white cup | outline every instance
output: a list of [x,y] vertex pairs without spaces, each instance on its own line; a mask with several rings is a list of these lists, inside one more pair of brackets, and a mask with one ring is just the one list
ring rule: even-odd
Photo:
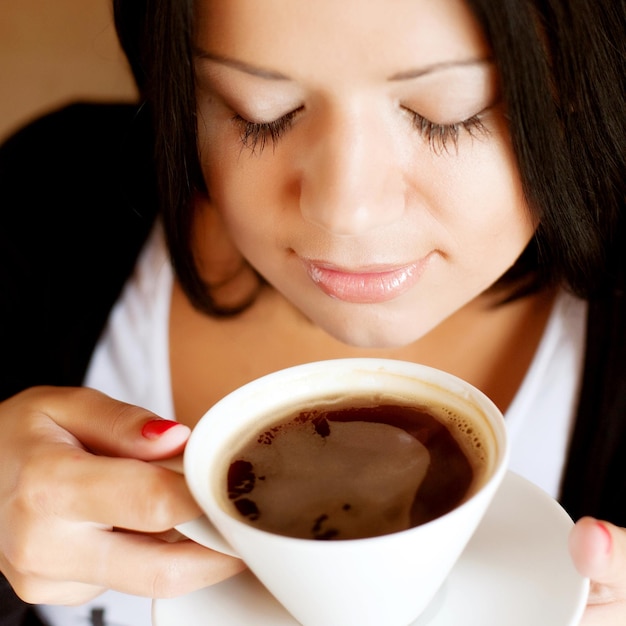
[[[509,451],[504,421],[501,412],[484,394],[463,380],[442,371],[407,362],[382,359],[340,359],[306,364],[275,372],[239,388],[219,401],[201,418],[191,435],[184,454],[184,472],[189,489],[214,527],[202,518],[177,527],[187,536],[213,549],[240,556],[263,584],[303,626],[407,626],[419,616],[441,586],[481,520],[505,474]],[[448,428],[464,449],[484,452],[484,474],[474,493],[448,513],[415,527],[375,537],[326,541],[286,536],[262,530],[236,516],[227,498],[226,475],[232,454],[239,449],[244,440],[280,418],[331,397],[343,397],[348,405],[351,397],[380,397],[388,400],[425,406],[449,421]]]

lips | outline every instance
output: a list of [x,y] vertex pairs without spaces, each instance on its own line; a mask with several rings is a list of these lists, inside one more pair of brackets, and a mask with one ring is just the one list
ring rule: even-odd
[[386,302],[395,299],[409,290],[419,279],[425,268],[427,257],[417,262],[402,265],[388,266],[380,266],[355,270],[348,270],[328,263],[308,260],[303,260],[307,272],[312,281],[325,293],[330,297],[347,302],[367,304]]

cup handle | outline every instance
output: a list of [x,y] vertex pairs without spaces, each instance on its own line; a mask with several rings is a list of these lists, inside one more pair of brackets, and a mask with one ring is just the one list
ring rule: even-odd
[[201,516],[195,519],[175,526],[176,530],[190,539],[208,548],[237,558],[241,558],[219,533],[217,530],[206,516]]
[[[175,526],[176,530],[190,539],[208,548],[237,558],[241,558],[235,551],[226,541],[219,532],[205,515],[202,515],[195,519]],[[183,464],[183,456],[179,455],[168,459],[153,461],[150,463],[157,465],[184,475]]]

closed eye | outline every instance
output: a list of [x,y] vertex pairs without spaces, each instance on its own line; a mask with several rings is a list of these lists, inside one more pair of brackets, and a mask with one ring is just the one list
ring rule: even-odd
[[[419,134],[428,144],[434,152],[439,154],[448,150],[450,142],[457,150],[460,134],[465,133],[471,136],[489,133],[481,118],[483,111],[462,121],[449,124],[435,123],[413,110],[403,107],[410,117]],[[274,148],[280,139],[291,127],[296,116],[304,107],[300,107],[270,122],[253,122],[236,113],[231,120],[240,128],[240,140],[243,146],[249,149],[254,153],[261,153],[270,141]]]
[[450,141],[457,150],[460,134],[465,133],[471,136],[479,134],[486,135],[488,131],[481,118],[482,112],[462,121],[450,124],[446,124],[434,123],[415,111],[405,108],[419,134],[428,144],[435,153],[447,152]]
[[254,153],[258,150],[260,154],[270,141],[274,147],[280,139],[291,127],[294,119],[303,107],[299,107],[275,120],[268,122],[254,122],[247,120],[238,114],[233,116],[233,121],[240,129],[240,139],[243,146],[249,149]]

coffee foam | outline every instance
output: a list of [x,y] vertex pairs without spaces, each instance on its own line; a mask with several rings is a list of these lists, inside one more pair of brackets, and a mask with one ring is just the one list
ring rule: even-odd
[[[252,432],[248,429],[247,433],[234,438],[230,446],[226,446],[222,465],[225,473],[231,459],[233,450],[241,449],[249,437],[280,422],[286,418],[302,411],[339,409],[343,407],[371,406],[388,403],[395,403],[428,411],[446,426],[471,462],[474,475],[473,483],[467,495],[468,498],[484,484],[496,463],[495,435],[482,410],[469,398],[461,394],[448,391],[437,386],[407,378],[403,383],[403,391],[380,391],[368,392],[351,390],[325,397],[304,398],[285,407],[275,409],[270,413],[259,418]],[[214,484],[219,498],[224,508],[229,509],[233,505],[223,495],[224,473]],[[403,377],[395,377],[396,382]]]
[[[463,395],[454,395],[434,385],[422,383],[423,389],[413,396],[402,393],[382,392],[372,393],[368,395],[352,393],[324,399],[316,399],[295,409],[291,407],[283,412],[276,413],[270,422],[280,421],[280,414],[288,415],[313,408],[323,410],[345,407],[373,406],[378,404],[395,403],[425,410],[433,415],[445,425],[471,460],[476,477],[480,481],[488,474],[495,462],[495,436],[481,409]],[[412,386],[416,385],[415,381],[411,380]]]
[[[281,528],[281,534],[318,539],[356,538],[399,531],[410,527],[410,511],[415,495],[425,476],[430,462],[430,455],[425,446],[403,430],[386,424],[367,422],[328,422],[328,431],[320,435],[311,421],[278,425],[260,437],[261,446],[254,446],[241,455],[250,466],[250,473],[245,475],[243,497],[246,506],[254,502],[255,512],[250,518],[262,517],[264,527]],[[306,490],[294,489],[294,485],[306,485]]]
[[465,452],[473,467],[474,473],[474,486],[471,492],[475,492],[485,481],[495,463],[495,451],[493,443],[494,435],[487,423],[476,415],[472,419],[446,407],[428,406],[429,410],[446,425],[456,440]]
[[[475,474],[474,483],[469,496],[482,486],[496,463],[495,435],[482,410],[465,394],[453,393],[432,384],[407,379],[408,384],[414,388],[414,395],[399,393],[381,392],[362,398],[363,404],[393,402],[422,409],[429,412],[445,425],[464,451],[471,463]],[[347,405],[354,401],[358,406],[361,400],[346,396],[341,399],[337,398],[332,402],[338,404],[342,402]],[[421,388],[418,392],[415,389],[419,384]]]

